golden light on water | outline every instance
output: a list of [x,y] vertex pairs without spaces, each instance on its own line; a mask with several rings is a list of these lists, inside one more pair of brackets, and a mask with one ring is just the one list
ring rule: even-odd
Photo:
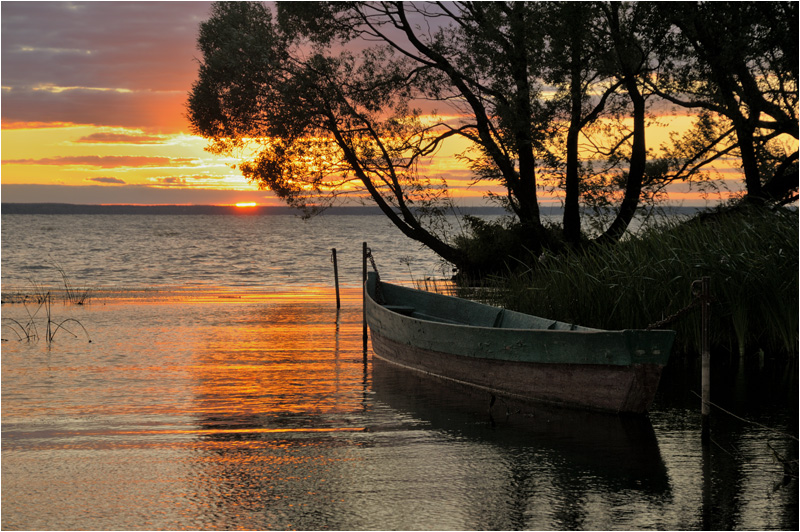
[[[331,287],[306,288],[283,291],[233,291],[225,289],[98,293],[91,306],[54,306],[60,320],[75,315],[91,331],[92,343],[65,334],[52,345],[6,341],[3,344],[3,407],[3,529],[281,529],[459,529],[624,528],[703,528],[704,516],[729,500],[707,497],[707,486],[726,477],[699,475],[704,458],[692,412],[683,413],[682,406],[656,412],[657,425],[589,415],[573,417],[555,413],[518,418],[508,412],[496,420],[487,415],[485,399],[370,360],[363,346],[360,289],[345,289],[341,311],[336,309]],[[743,487],[727,497],[747,493],[749,503],[729,528],[784,529],[792,490],[772,489],[781,467],[760,466],[753,475],[738,462],[726,466]],[[753,439],[753,445],[739,445],[742,461],[756,464],[766,443]],[[4,318],[24,319],[28,312],[22,304],[3,306]],[[553,508],[573,508],[578,520],[553,514]],[[687,518],[686,506],[697,509]]]

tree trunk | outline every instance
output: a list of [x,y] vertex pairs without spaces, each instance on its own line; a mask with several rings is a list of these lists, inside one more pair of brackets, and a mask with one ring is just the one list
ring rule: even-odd
[[599,243],[613,243],[618,241],[626,231],[637,209],[641,193],[647,158],[645,138],[645,100],[638,88],[636,78],[628,75],[625,80],[625,85],[633,104],[634,132],[631,158],[624,197],[616,217],[605,233],[595,240]]
[[745,184],[747,195],[753,198],[761,198],[763,194],[759,167],[755,151],[753,129],[746,124],[746,120],[738,113],[738,104],[736,110],[731,113],[735,127],[740,154],[741,156],[742,168],[745,175]]
[[579,136],[581,128],[582,94],[581,80],[580,47],[579,38],[573,36],[571,44],[571,70],[570,91],[571,119],[566,141],[566,161],[565,194],[563,221],[563,233],[566,241],[572,243],[579,242],[581,234],[579,166]]
[[536,187],[536,165],[533,147],[530,122],[533,112],[530,102],[531,94],[531,89],[528,77],[528,61],[526,45],[526,34],[527,28],[523,4],[513,4],[514,15],[511,24],[513,54],[511,68],[514,79],[516,93],[514,97],[515,116],[512,120],[519,167],[519,178],[513,191],[519,208],[517,213],[522,224],[531,226],[538,229],[541,225],[539,208]]
[[[451,246],[423,228],[415,219],[410,223],[401,218],[387,202],[363,169],[358,158],[335,125],[335,121],[331,115],[331,125],[330,129],[337,143],[342,150],[350,166],[361,181],[377,205],[381,210],[404,235],[421,243],[445,260],[461,268],[466,265],[464,256],[458,249]],[[413,218],[413,214],[409,211],[405,215]]]

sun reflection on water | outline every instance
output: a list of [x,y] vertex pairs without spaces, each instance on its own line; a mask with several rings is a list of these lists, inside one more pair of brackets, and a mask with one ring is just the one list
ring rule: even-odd
[[[687,512],[685,508],[704,508],[703,486],[697,481],[698,451],[691,418],[681,417],[664,433],[664,414],[656,413],[661,433],[650,424],[539,412],[534,418],[487,418],[484,398],[470,399],[430,381],[370,362],[362,342],[360,291],[345,291],[340,313],[331,289],[290,292],[233,292],[215,289],[201,292],[123,293],[98,298],[86,307],[55,306],[58,316],[79,319],[91,333],[92,344],[65,336],[49,348],[41,343],[4,342],[2,355],[3,529],[377,529],[696,528],[704,522],[702,512]],[[787,497],[784,490],[747,507],[745,513],[717,523],[742,528],[781,528]],[[3,316],[24,316],[25,308],[12,305],[3,307]],[[760,488],[770,483],[763,471],[747,477]]]

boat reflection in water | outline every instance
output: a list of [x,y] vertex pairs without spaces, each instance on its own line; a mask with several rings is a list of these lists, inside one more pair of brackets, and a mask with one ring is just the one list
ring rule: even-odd
[[[591,479],[593,490],[600,489],[609,493],[627,489],[633,489],[661,497],[669,495],[670,488],[667,470],[660,454],[657,440],[651,422],[645,416],[622,416],[542,405],[516,404],[470,387],[429,377],[395,365],[378,358],[372,358],[372,382],[377,400],[429,423],[431,429],[492,445],[511,459],[519,457],[516,466],[532,475],[547,471],[555,485],[561,483],[572,493],[576,479]],[[530,478],[531,487],[546,480]],[[540,458],[526,464],[532,455]],[[519,478],[508,478],[510,482],[519,483]]]
[[425,530],[454,529],[473,530],[645,528],[659,524],[659,510],[672,499],[669,479],[648,419],[538,407],[532,416],[506,411],[507,405],[496,401],[489,414],[487,398],[447,386],[377,359],[368,364],[341,356],[338,369],[320,364],[317,369],[301,370],[305,382],[289,389],[274,376],[259,371],[241,376],[261,388],[244,412],[225,414],[219,404],[232,404],[237,388],[206,382],[205,412],[199,421],[204,430],[190,482],[202,497],[201,523],[250,529]]

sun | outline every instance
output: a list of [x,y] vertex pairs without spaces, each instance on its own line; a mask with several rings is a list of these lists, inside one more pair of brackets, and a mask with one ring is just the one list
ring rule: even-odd
[[256,207],[258,203],[254,202],[240,202],[235,204],[235,207],[240,208]]

